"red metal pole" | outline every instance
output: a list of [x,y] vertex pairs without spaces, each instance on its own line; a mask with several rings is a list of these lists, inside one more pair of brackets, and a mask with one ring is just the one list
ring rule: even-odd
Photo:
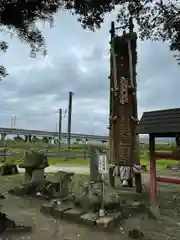
[[157,203],[157,190],[156,173],[156,166],[155,149],[155,137],[150,134],[149,137],[149,145],[150,161],[150,175],[151,191],[151,204],[156,205]]
[[180,178],[175,178],[161,177],[156,177],[156,179],[158,182],[167,183],[176,184],[180,184]]
[[172,159],[173,161],[172,157],[172,153],[168,153],[167,151],[167,153],[161,152],[155,152],[155,158],[158,159]]

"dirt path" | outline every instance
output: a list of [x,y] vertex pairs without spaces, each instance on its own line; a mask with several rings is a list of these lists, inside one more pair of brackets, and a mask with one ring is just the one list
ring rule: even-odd
[[[47,240],[51,240],[49,239],[55,240],[59,239],[64,240],[81,240],[100,239],[100,238],[105,240],[111,238],[112,236],[113,240],[119,239],[119,235],[117,233],[113,234],[109,234],[101,232],[96,232],[91,229],[75,224],[68,223],[64,221],[58,221],[50,217],[47,217],[40,213],[40,208],[43,202],[43,201],[35,199],[24,199],[17,197],[12,196],[7,194],[6,192],[8,188],[12,187],[12,180],[15,187],[21,181],[21,177],[7,177],[5,181],[3,180],[6,178],[0,178],[1,184],[1,192],[6,193],[7,199],[1,202],[4,204],[3,211],[7,213],[10,217],[19,221],[22,221],[28,224],[33,224],[33,232],[26,234],[9,234],[7,239],[11,240],[30,239],[36,240],[40,239]],[[126,240],[127,238],[121,239]]]
[[25,240],[32,239],[36,240],[40,239],[47,240],[81,240],[104,239],[102,240],[110,239],[114,240],[118,239],[124,240],[128,240],[128,230],[136,227],[142,230],[146,238],[143,239],[160,240],[180,240],[180,188],[176,186],[171,187],[171,188],[166,185],[162,187],[159,196],[161,212],[161,217],[158,221],[147,218],[147,214],[141,214],[133,215],[120,223],[118,229],[113,232],[115,233],[100,232],[75,224],[70,223],[63,221],[57,221],[52,218],[43,216],[40,212],[40,207],[43,202],[39,200],[25,199],[12,196],[7,194],[8,189],[9,189],[20,184],[22,180],[22,175],[15,175],[17,176],[4,177],[0,177],[0,192],[6,193],[7,199],[1,202],[4,204],[3,210],[14,219],[21,220],[27,223],[33,224],[33,232],[28,234],[20,234],[8,235],[8,238],[3,239],[16,240],[24,239]]
[[[52,173],[62,170],[60,171],[73,172],[77,174],[89,174],[90,171],[89,166],[77,165],[69,165],[64,164],[58,165],[59,164],[55,165],[52,165],[46,168],[45,171],[47,173]],[[24,171],[24,169],[20,168],[18,168],[19,172],[23,173]]]

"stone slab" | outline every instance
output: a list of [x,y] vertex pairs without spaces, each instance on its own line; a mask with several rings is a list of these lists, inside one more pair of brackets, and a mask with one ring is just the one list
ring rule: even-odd
[[27,233],[32,232],[32,226],[25,225],[21,226],[23,225],[19,226],[14,227],[16,228],[8,228],[4,231],[7,233]]
[[81,215],[82,215],[86,212],[81,211],[83,210],[73,208],[68,210],[67,210],[63,212],[62,217],[63,219],[72,221],[79,222],[81,221]]
[[97,214],[89,212],[87,213],[86,213],[80,216],[80,218],[82,222],[82,223],[86,224],[90,226],[95,226],[96,225],[97,215]]
[[60,206],[53,208],[51,213],[53,217],[59,218],[62,219],[63,217],[63,213],[66,211],[72,209],[70,207],[64,206]]
[[114,213],[108,214],[103,217],[101,217],[96,220],[96,224],[98,228],[110,228],[115,226],[118,221],[121,217],[121,213],[119,212]]
[[22,220],[18,219],[20,220],[15,220],[15,226],[13,227],[7,227],[5,231],[7,233],[14,233],[12,234],[17,233],[17,234],[20,233],[27,233],[32,232],[34,225],[29,217],[25,216],[24,215]]
[[52,214],[53,206],[54,205],[46,203],[42,205],[40,211],[45,214]]
[[155,219],[159,218],[160,214],[159,205],[154,203],[155,204],[152,203],[149,208],[148,217],[154,219]]

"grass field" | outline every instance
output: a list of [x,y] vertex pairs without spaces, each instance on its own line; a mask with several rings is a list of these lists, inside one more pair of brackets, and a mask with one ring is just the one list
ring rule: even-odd
[[[68,159],[69,160],[62,158],[58,158],[54,159],[49,159],[48,161],[50,165],[62,164],[69,165],[80,165],[85,166],[89,165],[89,158],[85,158]],[[168,165],[169,166],[174,165],[178,163],[178,161],[162,159],[163,160],[157,160],[157,168],[160,169],[166,169]],[[149,161],[148,157],[144,158],[141,158],[141,164],[147,166],[148,169],[149,167]],[[12,162],[18,164],[22,162],[22,160],[17,159],[7,158],[7,162],[12,163]],[[4,159],[0,158],[0,162]]]
[[[11,149],[23,152],[24,151],[31,149],[39,150],[50,153],[62,153],[66,152],[66,144],[61,144],[61,148],[59,149],[58,150],[58,146],[54,144],[47,144],[39,141],[34,143],[32,143],[21,141],[16,141],[8,140],[4,142],[5,141],[0,140],[0,148],[6,147],[9,149]],[[72,144],[71,147],[71,152],[74,153],[84,153],[88,152],[88,145],[84,144]]]
[[[158,169],[166,169],[168,165],[169,166],[174,165],[178,163],[179,162],[174,160],[168,159],[161,159],[156,161],[156,165]],[[140,161],[142,165],[146,165],[149,168],[150,163],[149,158],[149,154],[147,150],[143,149],[141,149],[140,157]],[[164,151],[162,147],[161,150],[161,151],[166,152],[168,152],[168,149],[164,148],[166,149]],[[172,150],[170,149],[169,149],[170,152]]]
[[[7,148],[8,148],[8,152],[15,153],[19,153],[20,157],[7,157],[5,161],[10,162],[19,163],[23,161],[22,157],[26,150],[32,149],[36,151],[42,151],[46,153],[53,154],[65,154],[66,152],[66,145],[64,144],[61,145],[61,149],[59,150],[56,145],[50,144],[49,145],[39,141],[34,143],[25,142],[21,141],[16,141],[8,140],[4,142],[0,141],[0,147],[3,148],[4,143]],[[77,165],[75,164],[82,165],[88,165],[89,163],[89,159],[86,155],[88,154],[89,150],[89,145],[83,144],[72,144],[71,147],[70,153],[73,154],[81,154],[85,156],[81,158],[69,159],[65,159],[65,157],[57,158],[48,160],[50,165],[62,164],[71,165]],[[140,152],[140,156],[141,164],[146,166],[149,167],[148,144],[143,144],[145,145],[141,146]],[[177,163],[178,161],[162,159],[161,160],[157,160],[157,168],[161,169],[165,169],[169,165],[173,165]],[[172,145],[164,144],[156,144],[156,150],[164,152],[171,151],[172,147],[174,147],[173,143]],[[105,150],[106,146],[102,144],[97,146],[103,148]],[[1,155],[0,160],[0,162],[2,162],[4,158]]]
[[[64,158],[57,158],[53,159],[48,159],[49,166],[50,165],[64,164],[67,165],[89,165],[89,158],[84,158],[68,159],[68,160]],[[6,161],[6,163],[14,163],[19,164],[23,162],[23,159],[7,158]],[[1,156],[0,158],[0,162],[3,162],[3,158]]]

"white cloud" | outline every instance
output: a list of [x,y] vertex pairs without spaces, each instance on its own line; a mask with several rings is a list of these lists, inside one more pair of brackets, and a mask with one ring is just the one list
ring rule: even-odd
[[[8,41],[10,45],[9,51],[5,54],[1,55],[0,60],[8,69],[10,74],[0,85],[0,126],[10,127],[12,116],[17,116],[17,123],[16,127],[45,130],[55,130],[58,117],[58,108],[67,109],[68,101],[68,91],[74,91],[73,101],[72,130],[74,132],[94,134],[107,134],[109,95],[108,91],[109,85],[108,81],[109,69],[109,30],[111,19],[115,16],[107,17],[102,29],[94,33],[83,30],[75,18],[71,16],[66,12],[59,12],[56,17],[55,23],[55,27],[50,29],[43,27],[43,31],[46,39],[48,50],[48,54],[46,58],[39,56],[35,59],[29,58],[29,47],[23,44],[16,38],[10,39],[7,35],[0,36]],[[139,42],[138,51],[137,81],[138,83],[138,98],[139,116],[145,111],[162,108],[179,107],[180,97],[178,93],[180,85],[179,77],[180,69],[166,45],[161,43]],[[67,131],[67,119],[63,119],[63,131]]]

